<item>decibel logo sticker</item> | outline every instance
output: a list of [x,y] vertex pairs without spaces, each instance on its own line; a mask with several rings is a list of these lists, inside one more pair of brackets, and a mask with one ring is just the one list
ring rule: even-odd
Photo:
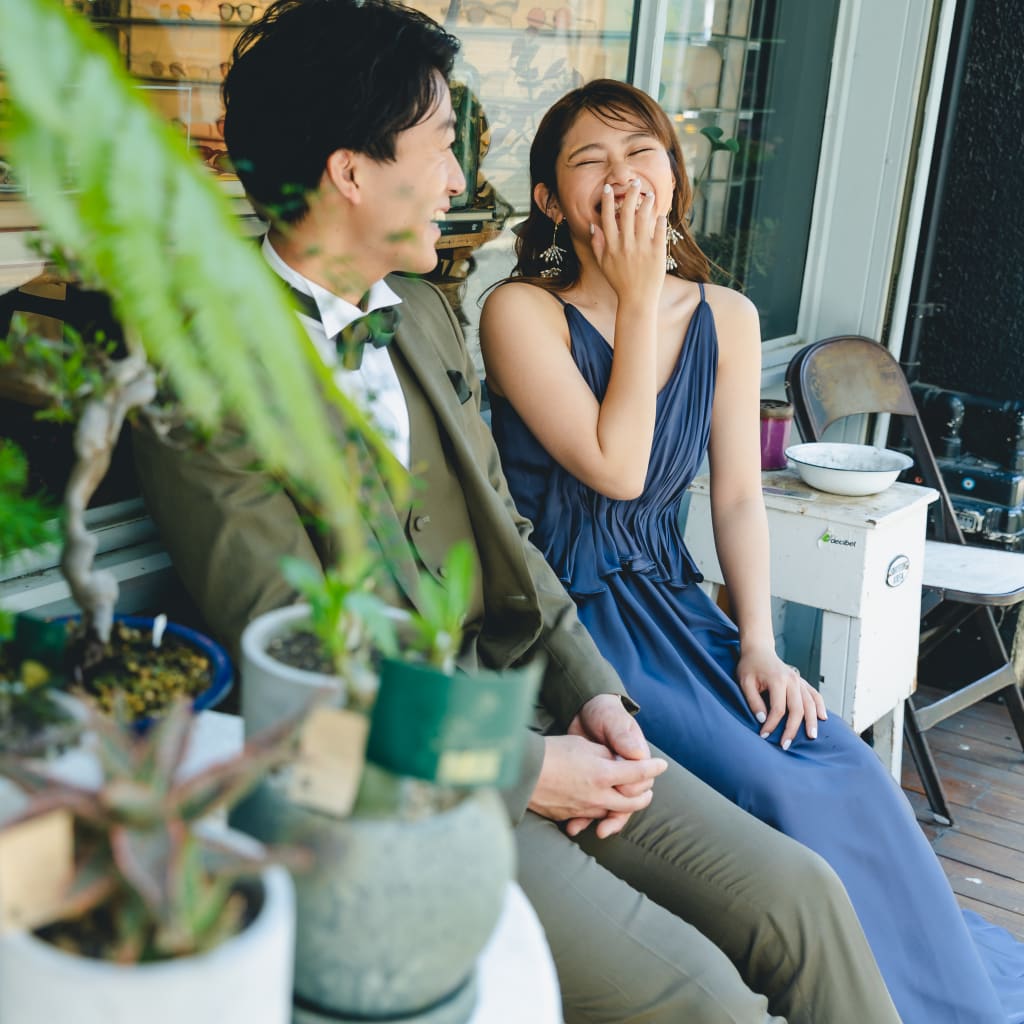
[[826,530],[819,538],[817,543],[819,547],[826,545],[834,545],[853,548],[857,546],[857,542],[854,540],[837,536],[829,530]]

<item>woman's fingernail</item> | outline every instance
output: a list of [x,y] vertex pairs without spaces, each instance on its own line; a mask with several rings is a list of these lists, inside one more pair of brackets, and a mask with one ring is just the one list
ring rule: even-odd
[[591,222],[589,226],[590,233],[592,236],[595,232],[595,225]]
[[633,179],[630,183],[630,187],[639,188],[640,186],[640,179]]
[[760,738],[767,739],[770,734],[769,730],[765,730],[760,733]]
[[811,740],[816,739],[818,734],[816,729],[808,729],[808,735]]
[[767,716],[764,711],[758,711],[755,716],[757,721],[762,724],[766,721]]
[[781,742],[781,746],[784,751],[788,751],[791,745],[791,740],[787,739]]
[[603,188],[603,192],[606,194],[610,194],[612,191],[612,187],[606,183]]

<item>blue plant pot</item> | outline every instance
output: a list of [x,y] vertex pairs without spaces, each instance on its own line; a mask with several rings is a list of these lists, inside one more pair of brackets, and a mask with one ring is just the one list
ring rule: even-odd
[[[234,669],[228,654],[222,646],[204,634],[180,624],[168,622],[164,633],[176,636],[208,657],[210,662],[211,684],[193,698],[193,710],[197,712],[215,707],[220,704],[231,690],[234,680]],[[154,619],[150,617],[115,615],[115,620],[131,628],[151,631]],[[132,727],[141,734],[145,732],[157,721],[152,715],[134,720]],[[58,616],[54,621],[63,622],[81,619],[79,615]]]

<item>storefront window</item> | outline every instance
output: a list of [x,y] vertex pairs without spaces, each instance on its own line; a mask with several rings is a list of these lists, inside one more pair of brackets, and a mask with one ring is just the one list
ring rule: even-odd
[[691,178],[697,182],[693,224],[700,245],[717,266],[716,279],[742,289],[758,306],[765,339],[794,334],[800,304],[839,0],[820,0],[813,4],[797,4],[783,0],[689,0],[669,5],[659,100],[676,123]]
[[[473,347],[481,292],[508,273],[514,261],[512,228],[529,206],[528,152],[539,119],[556,99],[578,84],[599,77],[657,84],[657,97],[677,126],[691,176],[698,184],[692,222],[700,243],[718,267],[717,278],[742,290],[758,305],[765,339],[793,335],[800,306],[839,0],[817,0],[812,4],[783,0],[674,0],[657,6],[650,0],[538,0],[456,0],[420,0],[413,3],[462,40],[453,90],[460,119],[459,150],[472,187],[455,204],[441,244],[437,279],[461,318]],[[221,84],[239,30],[261,15],[265,4],[194,0],[64,0],[86,14],[113,43],[155,107],[180,128],[211,171],[232,183],[222,136]],[[658,59],[638,47],[639,28],[657,18],[664,20],[655,26]],[[0,147],[0,193],[14,194],[19,184]],[[0,88],[0,129],[4,114]]]

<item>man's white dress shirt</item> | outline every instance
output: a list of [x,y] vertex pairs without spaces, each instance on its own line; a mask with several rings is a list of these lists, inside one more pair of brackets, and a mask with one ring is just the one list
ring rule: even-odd
[[377,348],[368,343],[364,348],[361,366],[354,370],[345,369],[341,364],[336,345],[337,336],[346,326],[373,310],[388,306],[398,306],[402,301],[382,279],[369,288],[366,310],[361,309],[306,278],[283,260],[265,236],[262,245],[262,252],[270,267],[290,286],[314,299],[320,314],[320,321],[298,312],[299,319],[326,364],[331,367],[337,385],[364,410],[403,466],[409,467],[410,426],[407,404],[397,375],[386,347]]

